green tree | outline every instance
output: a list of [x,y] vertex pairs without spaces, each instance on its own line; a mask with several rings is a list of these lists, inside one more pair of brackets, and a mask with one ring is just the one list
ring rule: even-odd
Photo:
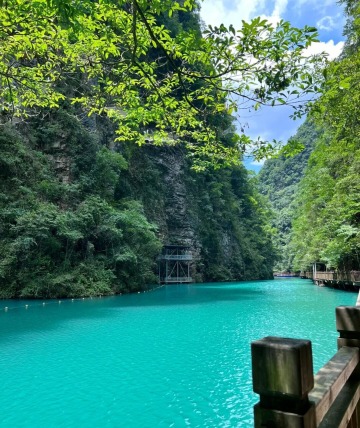
[[310,159],[306,175],[301,185],[301,192],[299,198],[299,208],[294,225],[293,245],[296,252],[296,263],[300,267],[317,260],[322,260],[330,267],[349,269],[360,269],[360,209],[359,198],[360,148],[359,105],[360,59],[358,42],[359,32],[358,22],[360,10],[357,2],[346,1],[346,10],[350,13],[347,30],[348,44],[341,59],[330,64],[326,72],[327,78],[323,90],[323,94],[315,105],[314,116],[325,131],[324,135],[318,142]]
[[294,156],[290,156],[280,155],[279,157],[267,160],[264,165],[259,174],[259,184],[261,193],[267,197],[271,204],[274,214],[271,220],[273,226],[277,231],[274,242],[277,252],[278,258],[274,268],[279,271],[291,271],[294,269],[293,264],[294,255],[292,246],[290,245],[292,229],[292,221],[297,212],[303,208],[297,204],[296,199],[299,188],[299,183],[303,177],[308,161],[310,155],[314,148],[316,142],[321,134],[321,130],[315,125],[314,121],[308,118],[291,139],[289,143],[295,143],[305,148],[301,152]]
[[[17,128],[7,125],[0,134],[0,297],[32,297],[43,298],[89,296],[142,289],[155,282],[154,269],[155,258],[160,249],[160,242],[156,236],[156,227],[147,221],[140,203],[115,199],[115,189],[127,164],[122,156],[99,144],[98,137],[81,125],[73,113],[60,111],[49,116],[47,122],[40,125],[37,119]],[[69,161],[68,170],[56,169],[56,156]],[[62,142],[65,137],[67,145],[62,148]],[[69,181],[63,182],[65,176]]]
[[[279,105],[287,103],[294,106],[294,116],[300,115],[306,110],[305,103],[299,99],[316,91],[324,58],[319,57],[307,58],[303,52],[316,38],[316,30],[307,26],[302,31],[281,20],[276,27],[258,17],[249,23],[244,22],[239,30],[222,25],[205,29],[201,38],[198,29],[181,31],[181,24],[176,31],[161,24],[165,16],[171,17],[176,14],[179,25],[186,13],[197,8],[196,0],[173,1],[115,0],[39,0],[35,2],[18,0],[9,2],[3,1],[0,6],[0,40],[2,48],[0,55],[0,97],[3,107],[2,116],[26,116],[34,113],[34,109],[44,107],[57,108],[64,99],[84,107],[88,114],[106,115],[117,122],[118,141],[135,141],[139,144],[175,144],[179,141],[185,142],[194,159],[212,156],[221,163],[238,162],[240,150],[251,141],[245,134],[238,136],[236,146],[224,147],[215,128],[207,120],[217,111],[235,112],[240,96],[242,107],[258,109],[261,105]],[[269,145],[260,141],[256,154],[263,155]],[[78,87],[69,93],[66,89],[72,80]]]

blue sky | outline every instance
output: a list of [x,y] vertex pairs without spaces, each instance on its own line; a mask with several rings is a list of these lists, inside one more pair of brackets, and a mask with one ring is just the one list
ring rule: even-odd
[[[302,27],[306,25],[318,28],[320,42],[311,48],[313,53],[326,51],[331,59],[337,57],[341,51],[344,38],[342,34],[345,21],[342,7],[337,4],[336,0],[201,0],[201,18],[208,25],[218,25],[222,23],[226,25],[232,24],[236,28],[240,28],[242,20],[248,21],[257,16],[262,16],[275,23],[281,19],[289,20],[293,26]],[[274,139],[284,141],[294,134],[301,123],[299,120],[294,121],[288,117],[293,109],[286,107],[265,108],[255,113],[248,113],[240,119],[249,136],[255,139],[259,136],[264,139],[270,140]],[[262,166],[250,159],[245,159],[245,165],[250,169],[258,171]]]

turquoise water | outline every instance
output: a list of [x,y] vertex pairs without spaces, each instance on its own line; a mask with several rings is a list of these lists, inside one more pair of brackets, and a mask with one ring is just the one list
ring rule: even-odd
[[312,339],[313,345],[315,372],[336,352],[335,309],[337,305],[355,305],[357,294],[316,287],[309,280],[281,279],[280,280],[241,283],[168,286],[146,293],[98,299],[56,302],[18,302],[0,301],[0,371],[1,375],[0,404],[0,426],[16,428],[49,427],[83,428],[102,427],[252,427],[252,407],[257,398],[252,392],[250,342],[268,335]]

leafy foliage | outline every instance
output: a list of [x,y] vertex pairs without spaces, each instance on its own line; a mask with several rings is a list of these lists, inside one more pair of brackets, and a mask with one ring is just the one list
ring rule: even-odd
[[[54,113],[46,113],[46,122],[37,116],[26,124],[15,127],[6,125],[0,136],[0,297],[34,297],[41,298],[87,296],[140,290],[155,282],[156,257],[160,250],[160,242],[174,242],[189,232],[198,255],[195,276],[198,280],[219,280],[265,278],[271,277],[273,257],[271,242],[271,231],[267,226],[267,210],[243,167],[232,168],[195,173],[180,146],[173,148],[138,147],[131,145],[122,147],[122,154],[100,143],[111,139],[106,124],[100,122],[87,128],[80,122],[76,111],[62,109]],[[224,144],[230,144],[232,137],[229,131],[223,139]],[[224,127],[232,122],[221,120]]]
[[[175,1],[115,0],[51,0],[40,0],[33,2],[18,0],[10,3],[2,2],[0,6],[0,41],[3,48],[0,54],[0,95],[4,116],[27,116],[34,113],[34,108],[58,108],[63,100],[82,106],[88,114],[106,115],[117,122],[117,141],[173,145],[182,140],[193,155],[194,166],[199,169],[204,168],[200,159],[208,156],[222,164],[230,164],[239,162],[239,151],[250,142],[246,135],[236,136],[236,145],[231,147],[223,145],[215,127],[207,119],[216,113],[224,111],[231,113],[238,109],[239,97],[241,108],[259,108],[262,104],[279,105],[287,103],[294,106],[294,116],[300,116],[307,109],[304,97],[316,91],[325,57],[307,58],[303,51],[316,39],[316,29],[309,27],[299,30],[283,20],[275,27],[265,20],[257,18],[237,29],[223,26],[205,28],[201,38],[195,12],[197,7],[196,0]],[[75,84],[77,89],[69,92],[65,89]],[[259,142],[261,154],[267,143]]]
[[256,189],[256,184],[243,167],[224,168],[202,172],[194,172],[180,147],[174,148],[139,148],[131,147],[131,156],[127,155],[129,168],[125,172],[121,195],[141,200],[148,218],[159,225],[159,231],[166,243],[187,244],[191,245],[195,258],[193,276],[197,281],[214,281],[245,280],[258,278],[267,279],[272,277],[272,268],[274,260],[274,253],[271,241],[273,231],[268,225],[268,208]]
[[[153,269],[155,256],[161,246],[155,235],[155,227],[146,220],[141,205],[133,201],[114,201],[114,192],[122,170],[127,166],[122,156],[98,145],[94,138],[72,116],[68,115],[68,149],[72,154],[71,161],[74,165],[74,176],[71,183],[62,183],[53,171],[54,161],[53,155],[45,154],[37,149],[42,133],[50,130],[26,128],[27,134],[33,141],[30,146],[22,134],[7,126],[0,137],[1,187],[0,215],[1,219],[0,262],[0,283],[1,297],[70,297],[95,295],[139,289],[154,281]],[[87,153],[86,161],[76,155],[81,135],[86,142],[93,141],[95,147]],[[64,116],[60,115],[61,121],[52,120],[52,137],[63,133]],[[72,127],[74,119],[77,124],[76,128]]]
[[318,142],[314,151],[310,158],[306,175],[301,185],[301,192],[299,196],[299,210],[294,225],[293,245],[296,251],[296,263],[298,267],[305,267],[308,263],[318,260],[325,262],[329,268],[359,269],[360,231],[359,179],[360,131],[358,118],[359,114],[359,93],[358,89],[360,76],[358,43],[353,42],[359,38],[358,22],[359,18],[359,8],[357,2],[347,1],[347,12],[354,14],[349,18],[353,25],[347,27],[349,39],[349,44],[342,58],[329,66],[327,70],[327,79],[322,96],[315,106],[314,115],[316,119],[325,129],[325,134]]

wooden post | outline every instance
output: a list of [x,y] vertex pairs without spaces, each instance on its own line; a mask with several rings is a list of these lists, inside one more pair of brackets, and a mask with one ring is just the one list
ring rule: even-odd
[[[343,346],[360,348],[360,305],[359,307],[360,299],[359,300],[360,292],[355,306],[340,306],[336,308],[336,328],[340,336],[337,341],[339,350]],[[360,426],[360,400],[357,400],[356,406],[347,426],[350,428],[354,428]],[[358,364],[352,375],[352,379],[358,386],[360,379],[360,365]]]
[[343,346],[356,347],[360,347],[360,306],[340,306],[336,308],[336,328],[341,336],[338,339],[338,348]]
[[253,390],[260,395],[260,402],[254,408],[255,427],[280,428],[316,428],[314,405],[308,400],[308,394],[314,385],[313,365],[312,360],[311,341],[305,340],[271,337],[267,337],[251,343],[252,359]]

